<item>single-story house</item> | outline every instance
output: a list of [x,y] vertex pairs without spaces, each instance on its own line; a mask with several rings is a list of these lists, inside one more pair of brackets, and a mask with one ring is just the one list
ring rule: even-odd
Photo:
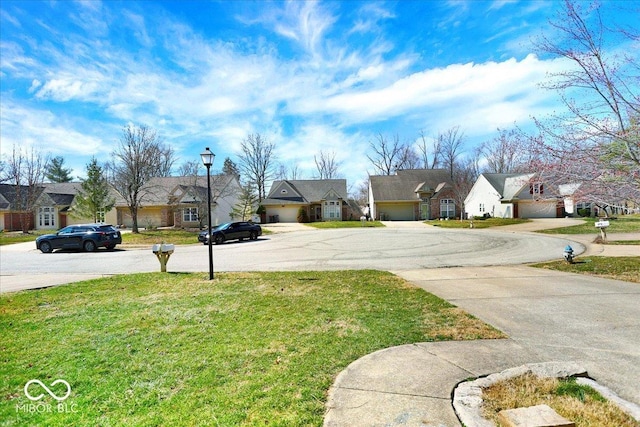
[[[138,211],[138,227],[142,228],[151,227],[161,227],[200,228],[207,225],[207,176],[185,176],[183,177],[160,177],[151,179],[143,188],[140,198],[141,202]],[[236,176],[221,174],[211,176],[211,193],[212,226],[231,221],[231,213],[240,193],[240,185]],[[132,227],[133,223],[129,208],[123,196],[117,195],[115,208],[116,214],[115,223],[128,228]]]
[[456,206],[452,183],[449,171],[444,169],[412,169],[408,170],[400,170],[394,175],[369,176],[369,209],[373,219],[407,221],[443,218],[454,218],[460,216],[460,209]]
[[465,209],[468,216],[487,216],[505,218],[550,218],[563,217],[564,213],[562,198],[558,197],[549,189],[550,185],[539,180],[536,173],[507,174],[493,173],[484,173],[479,176],[465,199]]
[[321,180],[277,180],[273,182],[267,196],[260,204],[265,208],[267,222],[297,222],[298,213],[301,207],[305,209],[310,222],[323,221],[339,221],[351,219],[350,210],[347,200],[347,188],[345,179],[323,179]]
[[28,206],[27,198],[28,186],[21,186],[18,190],[14,184],[0,184],[0,230],[11,231],[18,231],[22,230],[22,223],[24,222],[27,229],[33,229],[34,223],[34,218],[33,213],[25,210],[25,207]]

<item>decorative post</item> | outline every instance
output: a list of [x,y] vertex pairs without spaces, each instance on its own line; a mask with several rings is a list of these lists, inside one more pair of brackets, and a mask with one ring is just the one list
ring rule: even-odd
[[210,169],[213,163],[215,156],[209,149],[207,146],[205,150],[201,155],[202,161],[207,170],[207,188],[208,222],[208,246],[209,268],[209,280],[213,280],[214,278],[213,256],[212,237],[212,226],[211,203]]

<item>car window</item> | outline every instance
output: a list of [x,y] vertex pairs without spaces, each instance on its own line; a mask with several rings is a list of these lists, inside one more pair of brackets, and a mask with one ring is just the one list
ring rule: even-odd
[[74,232],[72,227],[66,227],[60,230],[59,231],[60,234],[66,234]]

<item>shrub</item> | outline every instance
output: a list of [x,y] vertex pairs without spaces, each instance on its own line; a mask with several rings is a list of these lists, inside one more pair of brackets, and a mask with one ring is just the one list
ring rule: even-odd
[[304,207],[300,207],[298,212],[297,219],[298,223],[308,223],[309,221],[309,219],[306,208]]

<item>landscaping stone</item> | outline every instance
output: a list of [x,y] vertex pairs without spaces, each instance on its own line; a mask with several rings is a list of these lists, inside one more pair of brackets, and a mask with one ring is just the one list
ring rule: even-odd
[[504,410],[500,411],[498,415],[501,423],[508,427],[575,427],[575,423],[566,419],[555,412],[550,406],[544,404],[535,406]]

